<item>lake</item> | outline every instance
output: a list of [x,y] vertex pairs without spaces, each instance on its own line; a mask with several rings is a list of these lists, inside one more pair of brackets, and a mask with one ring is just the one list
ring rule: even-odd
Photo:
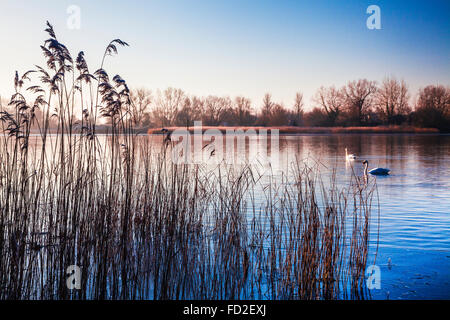
[[[372,298],[377,299],[450,299],[450,135],[303,135],[301,136],[285,136],[280,138],[280,158],[288,158],[295,154],[301,159],[315,159],[330,169],[335,167],[337,183],[345,186],[353,166],[357,174],[363,174],[362,160],[369,160],[369,168],[382,167],[391,169],[390,176],[376,178],[379,196],[380,210],[379,246],[376,262],[381,271],[381,289],[371,290]],[[373,257],[377,240],[377,215],[373,213],[371,233],[369,261],[373,261]],[[346,146],[349,152],[357,155],[358,159],[350,163],[344,159]],[[327,168],[321,168],[322,175],[327,172]]]
[[[382,167],[391,169],[390,176],[368,177],[377,187],[372,208],[369,252],[367,265],[375,264],[380,270],[380,288],[370,290],[372,299],[450,299],[450,135],[407,135],[343,134],[341,135],[310,135],[280,136],[276,151],[278,159],[270,163],[270,171],[267,165],[262,165],[259,171],[261,178],[273,179],[272,184],[292,183],[295,179],[289,169],[293,161],[317,168],[326,188],[332,176],[338,188],[345,188],[349,186],[353,171],[359,178],[363,176],[362,160],[368,160],[369,168]],[[257,136],[250,136],[244,145],[248,152],[235,147],[232,155],[227,155],[226,159],[235,158],[232,162],[249,155],[254,156],[261,143]],[[139,136],[141,142],[148,141],[157,155],[161,151],[162,135]],[[219,165],[214,163],[214,158],[219,158],[219,153],[206,148],[206,166],[216,171]],[[263,191],[255,188],[256,207],[263,207],[266,199]],[[350,153],[357,154],[357,159],[353,161],[345,161],[345,147]],[[99,135],[100,145],[105,146],[109,136]],[[36,136],[35,146],[39,146],[40,137]],[[249,208],[248,217],[252,214]],[[50,140],[55,141],[55,136]]]
[[[376,180],[379,202],[380,215],[378,220],[377,206],[373,206],[370,242],[369,265],[375,261],[381,272],[381,288],[370,290],[373,299],[450,299],[450,135],[405,135],[344,134],[340,135],[310,135],[280,136],[278,160],[271,164],[274,175],[281,184],[282,175],[290,174],[289,165],[297,159],[302,163],[319,168],[322,180],[327,181],[335,170],[336,185],[343,188],[348,185],[353,170],[358,177],[363,175],[362,160],[369,160],[369,169],[377,167],[389,168],[391,171],[389,176],[369,177]],[[247,160],[258,147],[259,141],[256,136],[250,136],[246,143],[247,153],[235,147],[233,154],[235,162],[246,155]],[[355,161],[345,161],[345,149],[358,156]],[[162,139],[160,135],[150,138],[157,151]],[[260,203],[264,202],[264,194],[255,197]],[[207,156],[206,162],[212,162],[213,157]]]
[[[311,166],[317,165],[324,181],[335,171],[337,185],[341,187],[347,186],[353,169],[357,176],[363,175],[362,160],[369,160],[369,169],[377,167],[390,168],[390,176],[369,177],[377,180],[380,215],[380,223],[378,235],[378,213],[374,211],[372,215],[369,262],[373,263],[376,254],[376,264],[381,270],[381,288],[371,290],[372,299],[450,299],[450,135],[402,135],[344,134],[342,135],[312,135],[280,136],[278,162],[271,165],[277,176],[281,179],[281,173],[289,174],[289,165],[297,158]],[[345,149],[358,156],[356,161],[345,161]],[[257,137],[251,137],[246,149],[259,143]],[[243,157],[244,152],[235,151],[235,158]],[[260,201],[265,201],[261,195]]]

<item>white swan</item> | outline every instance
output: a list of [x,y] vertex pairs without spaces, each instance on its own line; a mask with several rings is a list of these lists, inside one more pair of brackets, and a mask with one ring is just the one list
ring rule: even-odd
[[368,172],[369,173],[373,175],[388,175],[390,171],[390,169],[384,168],[375,168],[368,171],[368,161],[366,160],[364,160],[363,163],[365,166],[364,173],[367,177]]
[[348,148],[345,148],[346,160],[355,160],[357,158],[356,155],[352,154],[348,154],[347,149]]

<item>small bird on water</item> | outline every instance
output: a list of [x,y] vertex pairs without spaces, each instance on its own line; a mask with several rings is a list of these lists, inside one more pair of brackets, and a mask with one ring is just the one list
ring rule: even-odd
[[348,161],[355,160],[357,158],[355,154],[348,154],[347,148],[345,148],[346,160]]
[[171,133],[173,132],[169,132],[169,130],[165,128],[162,128],[161,130],[161,134],[162,132],[165,136],[164,138],[164,142],[170,142],[171,140]]

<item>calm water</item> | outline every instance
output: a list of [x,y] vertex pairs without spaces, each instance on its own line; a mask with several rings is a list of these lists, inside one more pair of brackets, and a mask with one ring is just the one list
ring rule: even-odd
[[[363,174],[362,160],[369,160],[369,168],[382,167],[391,169],[390,176],[369,179],[376,179],[380,206],[380,226],[378,248],[377,252],[378,216],[375,211],[372,216],[369,263],[373,263],[377,251],[376,264],[381,269],[381,289],[370,290],[373,299],[450,299],[450,135],[348,135],[315,135],[281,136],[279,143],[279,160],[271,165],[277,177],[281,177],[281,172],[293,172],[288,170],[289,164],[297,158],[310,166],[317,165],[324,181],[328,179],[335,168],[338,187],[347,187],[353,170],[358,176]],[[345,160],[345,148],[358,156],[357,160],[349,162]],[[258,137],[251,137],[246,149],[259,147]],[[246,152],[234,151],[235,158],[243,157]],[[259,201],[264,202],[264,195],[260,194]],[[151,138],[160,143],[161,138]],[[251,156],[252,151],[247,150]]]
[[[347,187],[353,169],[358,176],[363,174],[362,160],[369,160],[369,168],[382,167],[391,169],[390,175],[385,177],[369,177],[377,180],[380,209],[380,223],[378,248],[376,263],[381,269],[381,289],[370,290],[373,299],[450,299],[450,135],[345,135],[314,135],[284,136],[280,137],[278,162],[271,165],[279,177],[281,172],[288,172],[289,164],[297,158],[311,166],[317,164],[325,181],[335,168],[338,187]],[[375,211],[372,215],[371,240],[369,263],[373,263],[377,246],[378,216]],[[346,146],[349,152],[357,155],[358,159],[350,162],[345,160],[345,150]],[[258,138],[252,137],[246,147],[258,145]],[[234,152],[237,159],[244,154],[243,150]],[[260,201],[264,201],[264,197],[261,193]]]
[[[450,299],[450,135],[302,135],[300,136],[281,136],[279,144],[279,161],[273,164],[274,171],[279,177],[281,172],[288,172],[289,163],[296,158],[311,165],[318,164],[325,181],[335,168],[338,187],[347,187],[353,169],[360,176],[363,171],[362,160],[369,160],[369,168],[382,167],[389,168],[391,172],[390,176],[374,178],[377,182],[380,207],[380,229],[376,264],[381,268],[381,290],[371,290],[372,298],[379,299]],[[377,228],[378,216],[374,212],[372,219],[369,264],[374,261],[377,244]],[[160,150],[161,136],[152,137],[144,136],[143,139],[150,139],[156,150]],[[349,152],[358,155],[358,160],[351,162],[345,161],[345,150],[346,146]],[[258,138],[252,137],[246,147],[258,145]],[[235,157],[242,157],[243,153],[235,150]],[[259,194],[260,201],[264,201],[264,194]]]
[[[350,174],[352,165],[357,173],[361,174],[363,167],[360,161],[365,159],[369,160],[369,168],[382,167],[391,169],[391,174],[386,177],[378,177],[377,182],[381,212],[378,256],[376,262],[381,270],[381,290],[371,290],[374,299],[435,299],[450,298],[450,136],[384,135],[316,135],[312,136],[294,136],[282,137],[280,143],[282,157],[297,155],[301,158],[316,159],[329,168],[337,168],[337,181],[344,185]],[[372,226],[370,262],[376,248],[376,226]],[[351,164],[345,161],[345,147],[359,159]],[[326,173],[326,169],[321,169],[322,173]]]

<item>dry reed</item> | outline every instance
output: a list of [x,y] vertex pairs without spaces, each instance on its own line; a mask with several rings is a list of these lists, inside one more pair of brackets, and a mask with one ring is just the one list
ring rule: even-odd
[[[10,102],[11,111],[1,110],[0,193],[0,299],[332,299],[365,297],[364,273],[367,262],[369,226],[373,186],[359,186],[357,179],[347,188],[340,189],[332,182],[326,184],[321,181],[318,170],[305,167],[299,162],[294,163],[289,174],[276,183],[270,174],[261,177],[251,165],[243,168],[219,166],[213,170],[201,165],[175,165],[168,160],[171,144],[166,144],[156,153],[148,141],[134,134],[128,111],[131,103],[126,82],[118,75],[111,79],[103,68],[106,56],[117,53],[117,46],[126,46],[126,42],[116,39],[107,46],[100,68],[91,75],[82,52],[73,60],[67,48],[59,42],[51,25],[47,24],[46,31],[50,37],[41,48],[48,65],[15,77],[15,92]],[[69,290],[66,284],[69,265],[81,266],[81,290]],[[106,119],[111,126],[110,132],[103,143],[95,131],[100,117]],[[34,96],[29,103],[22,91],[33,74],[37,75],[41,85],[32,85],[25,90]],[[49,135],[49,121],[57,121],[57,134]],[[32,124],[40,129],[38,135],[31,135]],[[75,120],[77,112],[83,115],[80,121]],[[36,109],[41,109],[40,117],[36,117]]]

